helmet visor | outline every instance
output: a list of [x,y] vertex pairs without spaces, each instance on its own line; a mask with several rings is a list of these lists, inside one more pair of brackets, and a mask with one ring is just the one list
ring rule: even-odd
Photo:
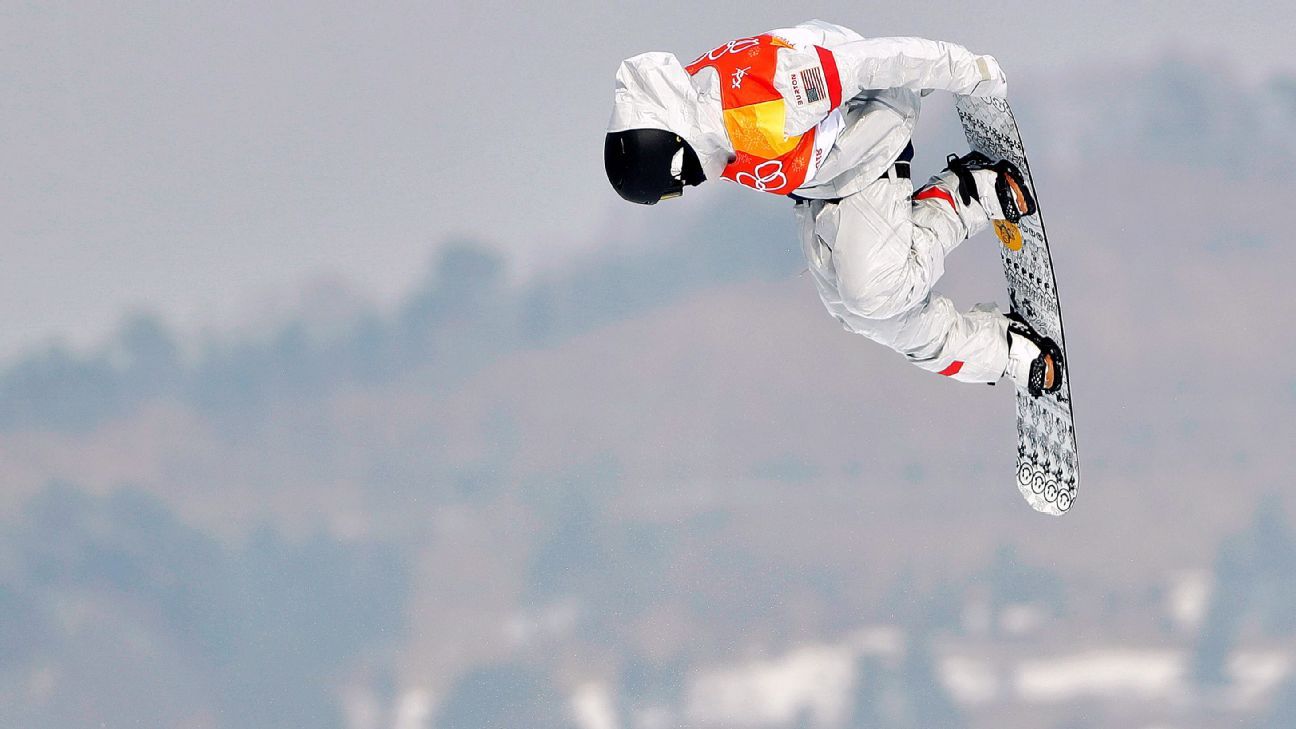
[[661,200],[676,198],[682,196],[684,183],[683,178],[684,152],[683,144],[681,139],[681,147],[674,154],[672,158],[670,167],[671,179],[667,187],[662,193]]

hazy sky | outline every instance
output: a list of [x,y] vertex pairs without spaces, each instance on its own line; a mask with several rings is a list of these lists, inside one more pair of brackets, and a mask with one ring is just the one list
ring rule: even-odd
[[998,57],[1015,83],[1045,84],[1051,71],[1075,65],[1116,66],[1178,48],[1257,75],[1296,68],[1289,29],[1296,26],[1296,9],[1287,3],[1090,2],[1082,4],[1000,1],[993,12],[939,4],[831,2],[807,3],[592,3],[269,3],[228,1],[209,3],[0,3],[0,221],[5,264],[0,270],[0,355],[59,336],[92,343],[110,330],[128,307],[149,307],[190,328],[256,317],[258,307],[321,277],[345,280],[381,301],[389,301],[421,274],[433,245],[451,235],[477,236],[508,250],[519,276],[599,244],[627,212],[604,181],[599,152],[618,60],[652,48],[692,55],[728,38],[821,16],[871,35],[913,34],[952,40]]

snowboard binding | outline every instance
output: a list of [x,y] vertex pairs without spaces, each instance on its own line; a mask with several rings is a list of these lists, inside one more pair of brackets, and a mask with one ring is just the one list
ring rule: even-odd
[[1060,390],[1063,381],[1064,363],[1061,350],[1051,338],[1041,335],[1017,313],[1008,314],[1009,361],[1006,373],[1019,387],[1024,387],[1032,397],[1040,397],[1045,394],[1053,394]]
[[997,211],[988,205],[984,206],[991,217],[996,217],[993,212],[1001,212],[1004,219],[1016,225],[1022,217],[1034,214],[1037,209],[1036,201],[1027,184],[1025,176],[1017,166],[1007,160],[995,162],[980,152],[973,151],[961,157],[950,154],[947,158],[947,169],[955,175],[959,182],[959,192],[965,205],[971,205],[974,199],[980,204],[982,192],[974,173],[988,171],[994,174],[993,188]]

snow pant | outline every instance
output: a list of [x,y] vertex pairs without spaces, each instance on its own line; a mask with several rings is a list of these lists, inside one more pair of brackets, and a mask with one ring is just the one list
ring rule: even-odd
[[988,218],[976,199],[964,206],[959,194],[957,178],[945,171],[915,195],[910,181],[893,170],[856,193],[838,200],[799,200],[795,206],[802,246],[821,299],[830,313],[848,329],[893,349],[924,369],[965,382],[994,383],[1003,376],[1008,361],[1007,320],[994,305],[979,305],[962,314],[949,299],[932,290],[944,270],[944,259],[960,242],[988,226]]

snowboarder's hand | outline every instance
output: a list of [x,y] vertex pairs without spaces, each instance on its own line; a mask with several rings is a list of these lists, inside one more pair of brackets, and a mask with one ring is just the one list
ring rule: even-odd
[[1007,98],[1007,80],[1006,75],[993,56],[984,55],[976,57],[976,66],[982,79],[973,89],[970,95],[978,97],[988,97]]

